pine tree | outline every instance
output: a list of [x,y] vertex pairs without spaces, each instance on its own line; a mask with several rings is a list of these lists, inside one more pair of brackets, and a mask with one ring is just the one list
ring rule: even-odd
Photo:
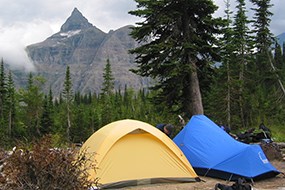
[[254,27],[254,31],[256,34],[256,38],[255,43],[258,53],[261,54],[267,58],[263,64],[269,63],[268,62],[268,57],[267,55],[270,50],[273,40],[274,42],[273,34],[271,33],[269,28],[271,19],[269,18],[274,14],[268,10],[274,5],[270,4],[270,0],[251,0],[252,3],[258,7],[251,9],[255,11],[254,17],[254,21],[253,25]]
[[255,41],[255,47],[257,51],[255,55],[256,59],[255,63],[255,67],[252,68],[252,71],[256,73],[254,77],[256,82],[254,86],[256,90],[256,95],[252,101],[256,109],[253,113],[260,117],[260,120],[265,120],[266,115],[270,115],[273,113],[267,112],[274,104],[272,103],[276,102],[277,97],[272,96],[276,91],[277,85],[285,96],[285,90],[282,82],[279,77],[273,64],[271,51],[271,47],[274,40],[273,34],[271,33],[269,28],[271,19],[270,18],[273,14],[269,10],[272,6],[269,0],[251,0],[256,7],[257,8],[252,8],[255,12],[254,17],[254,21],[253,25],[255,34],[256,32]]
[[35,76],[34,77],[32,73],[29,73],[28,77],[28,81],[27,88],[25,89],[20,89],[19,93],[20,95],[20,106],[22,113],[21,118],[22,118],[27,129],[27,131],[29,135],[27,138],[34,139],[32,138],[41,136],[40,127],[40,123],[42,111],[42,103],[43,99],[42,86],[45,82],[43,78],[39,76]]
[[221,54],[222,58],[221,63],[215,70],[215,77],[212,83],[211,88],[207,93],[205,98],[206,104],[205,108],[206,112],[211,114],[214,117],[220,119],[220,122],[229,127],[231,127],[232,117],[232,102],[231,97],[233,92],[232,91],[233,87],[232,86],[232,61],[234,53],[234,46],[233,39],[234,31],[232,27],[232,16],[233,12],[230,9],[230,0],[226,0],[225,3],[225,19],[226,23],[223,29],[223,35],[220,40],[221,40]]
[[62,93],[62,97],[66,107],[66,116],[67,120],[66,137],[68,141],[70,140],[70,136],[71,122],[71,108],[73,99],[73,95],[72,84],[70,73],[70,68],[71,67],[67,66],[65,77],[64,86]]
[[47,134],[51,133],[51,129],[53,125],[51,112],[52,111],[50,106],[49,103],[49,99],[47,95],[44,96],[43,105],[43,110],[41,118],[41,129],[40,127],[41,136],[43,136]]
[[222,25],[221,18],[213,18],[212,15],[217,9],[212,0],[184,0],[176,1],[172,0],[152,1],[136,0],[138,9],[128,13],[146,19],[133,28],[131,35],[140,42],[143,42],[141,46],[132,50],[131,53],[136,54],[136,61],[139,67],[134,72],[142,76],[148,76],[157,80],[158,82],[154,89],[159,91],[158,104],[163,102],[175,111],[182,111],[188,114],[200,114],[204,113],[200,88],[199,79],[205,77],[198,74],[204,74],[198,71],[206,71],[212,60],[218,60],[217,52],[218,50],[215,35],[220,33],[219,27]]
[[117,120],[121,119],[123,115],[123,97],[121,93],[121,92],[120,88],[118,91],[116,91],[114,99],[114,105],[115,111],[113,112],[117,115],[114,115],[114,119]]
[[223,40],[223,45],[224,43],[222,54],[222,59],[223,65],[221,66],[225,65],[226,69],[226,87],[227,91],[226,96],[226,102],[227,106],[225,110],[226,110],[227,120],[227,124],[230,128],[231,124],[231,79],[230,64],[233,54],[234,50],[233,43],[233,30],[231,27],[232,21],[231,19],[232,11],[230,11],[230,1],[228,0],[226,1],[225,2],[226,7],[225,11],[226,19],[226,25]]
[[111,64],[110,63],[109,59],[107,59],[107,61],[106,65],[104,69],[103,78],[103,82],[101,92],[102,90],[101,94],[104,95],[112,95],[114,90],[114,78],[112,74]]
[[231,100],[235,102],[237,108],[233,111],[238,117],[239,123],[242,128],[245,128],[247,124],[246,117],[247,119],[246,112],[246,107],[247,103],[246,96],[246,86],[247,80],[246,82],[247,74],[246,65],[251,64],[251,60],[253,48],[253,40],[248,26],[250,22],[246,15],[246,7],[245,0],[237,0],[238,4],[236,7],[238,12],[236,13],[233,25],[234,34],[233,36],[234,52],[234,56],[231,61],[232,65],[232,73],[233,83],[235,87],[233,88],[232,92],[236,92],[232,94]]
[[11,71],[10,71],[8,76],[7,89],[7,101],[8,119],[8,134],[11,139],[12,135],[12,131],[15,125],[16,115],[16,97],[15,99],[16,92],[14,82],[13,80]]
[[280,45],[276,42],[275,44],[274,53],[274,63],[278,69],[281,69],[283,64],[282,55],[282,50]]
[[43,108],[41,120],[41,129],[40,127],[41,135],[43,136],[47,134],[53,133],[52,132],[54,125],[53,115],[54,111],[53,100],[53,94],[51,88],[50,89],[48,95],[45,95],[44,97],[43,104]]
[[106,124],[112,121],[113,115],[113,111],[112,107],[115,105],[112,102],[112,100],[114,96],[114,79],[112,73],[111,65],[109,59],[107,59],[106,67],[104,69],[103,78],[103,82],[101,91],[102,109],[102,123],[105,124]]
[[4,118],[5,99],[7,89],[6,88],[6,78],[4,68],[4,63],[3,59],[1,59],[0,72],[0,123],[3,127],[4,123],[3,123],[5,119]]
[[53,100],[53,93],[51,88],[50,88],[48,96],[48,104],[51,110],[53,110],[54,105]]

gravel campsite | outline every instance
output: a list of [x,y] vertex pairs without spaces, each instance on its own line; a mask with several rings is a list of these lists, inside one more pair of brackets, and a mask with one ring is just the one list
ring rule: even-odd
[[[268,159],[274,167],[282,173],[275,177],[262,180],[258,181],[254,181],[253,184],[248,182],[251,186],[253,190],[285,190],[285,156],[284,151],[285,147],[285,143],[270,143],[266,144],[260,144],[265,153]],[[227,181],[220,179],[208,177],[200,176],[201,182],[186,183],[162,184],[157,184],[138,186],[125,188],[125,190],[215,190],[215,185],[218,183],[231,186],[235,183],[233,182]]]
[[[157,184],[141,186],[132,187],[124,188],[126,190],[214,190],[217,183],[225,184],[227,185],[231,185],[234,183],[223,180],[200,176],[200,177],[202,181],[200,182],[187,183],[163,184]],[[256,181],[252,186],[254,190],[285,190],[285,178],[284,174],[279,174],[278,176],[260,181]],[[274,160],[270,162],[280,171],[285,173],[285,161],[280,161]]]

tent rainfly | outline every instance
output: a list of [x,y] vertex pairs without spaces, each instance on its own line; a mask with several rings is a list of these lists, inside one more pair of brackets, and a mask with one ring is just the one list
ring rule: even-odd
[[233,138],[227,133],[207,117],[204,115],[194,115],[187,124],[173,139],[177,146],[182,150],[194,169],[198,175],[213,177],[234,181],[241,177],[252,180],[258,180],[276,176],[280,173],[269,161],[260,146],[259,144],[251,145],[239,142]]
[[200,181],[200,179],[195,172],[187,159],[183,153],[170,138],[153,126],[144,122],[130,119],[121,120],[113,122],[103,127],[90,136],[80,149],[82,153],[91,155],[89,163],[91,165],[95,163],[97,169],[88,169],[90,179],[95,180],[97,179],[99,183],[99,188],[118,188],[137,185],[146,184],[168,182],[189,182]]

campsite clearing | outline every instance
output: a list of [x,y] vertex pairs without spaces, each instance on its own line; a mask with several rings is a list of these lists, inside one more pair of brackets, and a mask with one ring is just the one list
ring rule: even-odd
[[[215,184],[220,183],[228,185],[232,185],[234,183],[232,182],[227,182],[227,181],[214,178],[206,177],[200,177],[203,181],[199,182],[187,183],[163,184],[157,184],[141,186],[132,187],[124,188],[124,190],[214,190]],[[285,177],[283,174],[279,174],[279,175],[273,178],[271,178],[255,182],[253,186],[253,190],[285,190]],[[273,165],[280,171],[284,173],[285,171],[285,161],[271,161],[272,165]]]

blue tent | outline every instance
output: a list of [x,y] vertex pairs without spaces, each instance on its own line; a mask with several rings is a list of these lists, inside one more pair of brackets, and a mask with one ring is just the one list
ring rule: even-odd
[[280,173],[269,161],[259,145],[251,145],[239,142],[233,138],[227,133],[207,117],[204,115],[194,115],[190,120],[186,126],[177,134],[173,140],[183,152],[198,175],[200,175],[230,180],[236,180],[241,177],[248,179],[256,180],[273,177]]

